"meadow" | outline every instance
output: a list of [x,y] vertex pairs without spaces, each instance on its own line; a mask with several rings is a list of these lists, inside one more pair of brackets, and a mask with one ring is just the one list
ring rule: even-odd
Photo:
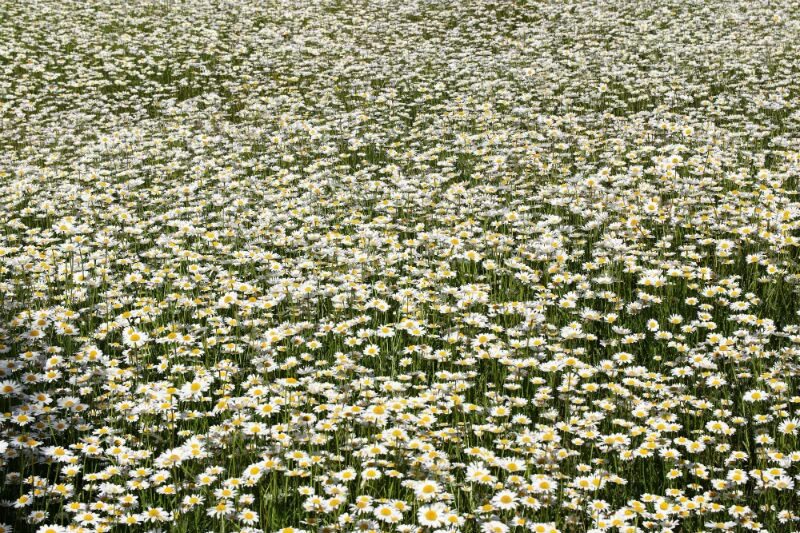
[[800,1],[590,0],[582,2],[491,0],[130,0],[0,0],[0,532],[487,533],[800,532]]

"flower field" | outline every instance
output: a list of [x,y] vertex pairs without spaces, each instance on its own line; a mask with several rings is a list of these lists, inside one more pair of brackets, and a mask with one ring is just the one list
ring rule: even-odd
[[0,1],[0,532],[169,532],[315,533],[391,531],[402,533],[794,532],[800,526],[800,2],[664,0],[562,2],[511,0],[196,0]]

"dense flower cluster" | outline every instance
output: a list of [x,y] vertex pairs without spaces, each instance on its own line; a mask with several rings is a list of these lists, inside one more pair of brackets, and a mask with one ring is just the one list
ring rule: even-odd
[[0,467],[0,531],[227,531],[283,533],[394,531],[404,533],[791,531],[800,528],[800,200],[800,3],[680,0],[604,2],[378,0],[4,1],[0,1]]

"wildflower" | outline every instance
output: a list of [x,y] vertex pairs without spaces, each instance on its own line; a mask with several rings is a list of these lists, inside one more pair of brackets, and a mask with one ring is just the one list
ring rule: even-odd
[[128,328],[123,331],[123,341],[125,345],[130,347],[137,348],[144,346],[149,340],[149,336],[145,333],[131,328]]
[[417,518],[420,525],[427,527],[436,528],[441,526],[445,519],[447,510],[443,503],[438,503],[430,505],[425,505],[420,507],[417,514]]
[[508,490],[503,490],[495,494],[491,501],[493,505],[499,509],[504,510],[510,510],[516,508],[517,504],[517,499],[516,494]]
[[494,520],[492,521],[488,521],[481,524],[481,531],[484,533],[506,533],[509,531],[509,527],[505,524],[498,521]]
[[441,490],[440,486],[437,482],[430,480],[426,480],[415,483],[414,488],[415,496],[422,501],[428,501],[436,497]]

